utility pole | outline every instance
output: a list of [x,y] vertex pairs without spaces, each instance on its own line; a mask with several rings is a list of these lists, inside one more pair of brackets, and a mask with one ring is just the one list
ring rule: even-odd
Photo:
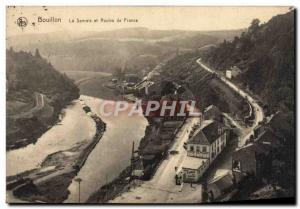
[[106,173],[105,178],[105,180],[106,184],[105,182],[106,188],[105,197],[105,201],[109,200],[108,199],[108,194],[109,190],[108,183],[108,177]]
[[134,166],[134,151],[135,147],[134,149],[135,144],[134,146],[134,140],[132,146],[131,160],[131,167],[129,168],[131,168],[130,172],[130,176],[131,176]]
[[80,184],[82,180],[81,178],[76,178],[75,181],[78,182],[79,186],[78,199],[79,204],[80,202]]

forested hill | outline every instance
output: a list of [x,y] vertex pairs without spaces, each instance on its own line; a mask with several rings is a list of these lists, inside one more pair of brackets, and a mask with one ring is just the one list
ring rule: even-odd
[[263,98],[273,111],[280,109],[286,112],[294,110],[294,104],[295,100],[294,96],[295,80],[295,30],[294,26],[295,12],[291,11],[288,13],[276,16],[266,23],[261,25],[259,19],[254,19],[247,31],[242,33],[241,37],[236,37],[231,41],[225,41],[218,46],[207,53],[203,56],[203,60],[217,70],[225,70],[235,65],[242,69],[242,74],[236,80],[241,82]]
[[253,20],[247,31],[243,33],[240,37],[236,37],[230,42],[225,41],[217,47],[208,52],[202,56],[204,61],[218,70],[225,70],[234,65],[239,67],[242,72],[239,76],[235,78],[235,82],[240,82],[262,98],[264,102],[268,105],[272,113],[279,112],[273,120],[271,127],[278,133],[282,134],[286,140],[285,146],[282,149],[282,159],[285,164],[282,168],[286,174],[280,176],[278,181],[286,188],[293,190],[295,169],[294,159],[295,141],[295,108],[294,110],[295,99],[295,13],[293,10],[285,14],[275,16],[271,20],[264,24],[260,24],[258,19]]
[[75,84],[65,75],[55,70],[49,62],[41,57],[37,49],[35,55],[22,51],[16,52],[11,49],[6,51],[7,58],[6,77],[7,82],[6,87],[7,96],[6,100],[7,112],[7,144],[9,149],[24,146],[35,141],[57,118],[63,107],[64,107],[74,99],[78,98],[79,94],[79,90]]
[[266,23],[260,24],[259,19],[254,19],[246,32],[242,33],[240,37],[235,37],[231,42],[225,41],[218,46],[208,51],[204,55],[200,55],[204,61],[215,69],[223,71],[233,66],[238,66],[242,72],[232,81],[242,84],[244,89],[248,88],[254,92],[254,94],[259,95],[263,102],[269,106],[270,113],[276,113],[269,125],[276,134],[285,138],[284,143],[277,154],[273,155],[273,162],[278,161],[282,163],[278,168],[272,168],[273,184],[277,184],[286,190],[286,196],[294,196],[295,188],[295,106],[295,59],[295,11],[291,10],[288,13],[276,16]]

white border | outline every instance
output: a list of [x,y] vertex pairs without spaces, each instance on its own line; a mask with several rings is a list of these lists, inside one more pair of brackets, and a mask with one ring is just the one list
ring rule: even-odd
[[[0,38],[0,57],[1,55],[0,64],[1,68],[0,79],[0,102],[0,114],[2,118],[0,128],[1,139],[0,168],[0,180],[1,184],[0,197],[0,208],[6,208],[10,207],[5,203],[6,193],[6,185],[5,181],[6,177],[5,172],[5,146],[6,146],[5,142],[6,138],[5,133],[6,128],[5,125],[5,100],[6,102],[5,93],[5,82],[6,78],[5,71],[5,31],[6,27],[5,22],[5,17],[6,13],[5,8],[8,5],[25,5],[29,6],[38,5],[60,5],[64,6],[79,5],[140,5],[153,5],[162,6],[170,5],[181,6],[230,6],[293,6],[299,9],[300,1],[292,0],[252,0],[247,1],[229,0],[225,1],[209,0],[160,0],[155,2],[152,0],[126,0],[122,1],[118,0],[106,0],[102,1],[88,0],[81,1],[77,0],[52,0],[47,3],[45,1],[29,0],[2,0],[0,3]],[[14,206],[15,208],[24,207],[32,207],[31,205],[29,206]],[[299,151],[299,142],[298,140],[297,147],[297,151]],[[297,89],[297,97],[299,97],[299,89]],[[297,200],[299,197],[299,192],[297,189]],[[298,122],[297,127],[298,131],[300,126]],[[297,60],[299,60],[299,52],[297,55]],[[299,81],[299,73],[297,73],[297,78]],[[59,208],[63,208],[65,206],[56,206]],[[300,26],[297,20],[297,28]],[[299,34],[297,32],[297,39],[299,38]],[[131,206],[122,206],[126,208]],[[166,206],[157,206],[161,208]],[[199,206],[203,208],[208,206]],[[262,208],[267,206],[258,206]],[[38,208],[43,206],[35,206]],[[104,208],[108,206],[100,206]],[[298,157],[296,162],[299,162]],[[145,206],[137,206],[140,207],[147,207]],[[298,177],[299,177],[299,173],[297,171]],[[88,207],[86,204],[84,208]],[[219,208],[224,207],[220,205]],[[182,206],[185,208],[189,206]],[[299,183],[299,178],[297,180]]]

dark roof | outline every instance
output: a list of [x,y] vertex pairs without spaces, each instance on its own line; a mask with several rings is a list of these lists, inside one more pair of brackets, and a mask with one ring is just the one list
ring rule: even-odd
[[276,135],[272,130],[268,129],[260,135],[256,141],[257,142],[261,144],[268,144],[268,143],[273,147],[278,147],[280,146],[283,139]]
[[271,118],[269,122],[269,125],[273,128],[278,128],[283,121],[285,121],[285,119],[286,115],[282,112],[278,112],[274,114]]
[[225,175],[220,177],[216,177],[218,178],[212,180],[209,182],[208,183],[208,188],[209,190],[213,190],[217,189],[221,191],[221,192],[227,189],[232,186],[233,186],[233,178],[232,174],[228,173]]
[[[193,144],[204,144],[208,145],[211,144],[224,133],[225,129],[223,124],[217,121],[213,121],[211,122],[205,126],[200,130],[194,134],[194,136],[190,139],[188,143]],[[218,128],[220,127],[224,128],[223,129],[222,133],[218,134]]]
[[190,144],[201,144],[208,145],[210,144],[209,141],[203,133],[202,130],[200,130],[187,142]]
[[262,144],[256,143],[252,143],[250,144],[249,144],[236,150],[237,151],[233,152],[233,156],[232,154],[233,159],[255,160],[254,159],[255,154],[258,155],[262,154],[264,155],[268,155],[270,152],[272,148],[270,144]]
[[291,125],[288,121],[287,118],[287,114],[286,114],[282,112],[278,112],[273,115],[268,123],[267,123],[269,127],[273,130],[276,135],[282,137],[280,138],[284,138],[284,137],[281,132],[282,132],[283,127],[287,127]]
[[214,121],[202,129],[202,131],[205,135],[207,139],[208,139],[210,143],[213,143],[218,137],[219,139],[219,136],[223,134],[224,130],[219,135],[218,130],[220,128],[224,128],[224,125],[222,123],[215,121]]
[[233,158],[238,159],[245,158],[245,160],[250,159],[251,159],[250,156],[254,156],[256,154],[261,154],[268,155],[273,148],[277,148],[281,145],[281,141],[282,139],[275,134],[271,129],[268,129],[262,133],[255,141],[256,142],[247,145],[236,150],[233,154]]

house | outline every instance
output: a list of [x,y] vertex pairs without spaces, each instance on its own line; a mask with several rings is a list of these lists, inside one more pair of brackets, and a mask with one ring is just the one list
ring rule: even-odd
[[154,82],[147,80],[145,80],[141,82],[135,86],[135,88],[140,95],[146,96],[157,95],[161,95],[161,86],[157,84],[154,83]]
[[260,178],[267,174],[271,172],[271,156],[270,154],[272,149],[270,145],[268,144],[251,143],[233,152],[232,159],[232,172],[236,182],[240,182],[244,177],[249,176],[255,176],[259,178]]
[[210,200],[213,201],[221,198],[231,190],[232,190],[234,183],[232,174],[229,172],[228,171],[225,175],[221,176],[219,176],[211,180],[207,183],[207,190],[209,197]]
[[159,130],[159,135],[162,140],[172,140],[175,135],[177,130],[182,126],[183,122],[184,121],[164,121],[162,125]]
[[116,78],[112,78],[111,82],[112,80],[112,83],[116,84],[118,81],[118,79]]
[[141,178],[144,176],[144,169],[143,162],[141,158],[137,158],[139,159],[135,159],[137,160],[134,162],[131,174],[131,177],[134,178],[140,179]]
[[226,70],[226,78],[231,79],[232,77],[232,71],[230,70]]
[[251,143],[243,147],[238,149],[233,153],[232,158],[232,170],[235,177],[238,182],[244,177],[249,175],[253,175],[258,178],[262,179],[270,177],[272,170],[271,172],[272,167],[273,157],[280,149],[285,140],[282,137],[277,135],[272,129],[260,123],[254,131],[254,139],[253,143]]
[[125,81],[129,83],[136,83],[140,80],[139,79],[138,75],[134,74],[125,74]]
[[226,70],[226,78],[231,79],[237,76],[241,73],[241,70],[236,66],[232,66],[230,69]]
[[276,151],[276,149],[279,149],[284,142],[284,139],[280,136],[277,135],[273,130],[269,128],[265,128],[263,133],[256,138],[255,141],[257,143],[264,144],[268,144],[272,147],[273,151]]
[[219,155],[226,146],[227,134],[227,130],[225,126],[221,123],[217,121],[209,120],[205,120],[207,121],[203,121],[203,124],[201,128],[200,126],[200,130],[196,131],[192,137],[187,143],[187,155],[191,157],[195,157],[207,159],[209,160],[209,164],[211,164],[215,158]]
[[182,168],[182,177],[184,182],[197,182],[210,165],[222,151],[226,145],[227,132],[225,126],[221,123],[217,121],[209,120],[205,120],[207,121],[203,121],[202,125],[199,130],[197,130],[187,143],[187,156],[183,163]]
[[191,157],[187,156],[184,161],[182,165],[182,176],[183,182],[197,182],[209,166],[209,161],[210,160],[206,159]]
[[143,177],[144,175],[144,167],[142,158],[139,153],[137,149],[136,151],[134,147],[134,143],[133,141],[132,148],[131,165],[131,178],[136,178],[138,179]]

